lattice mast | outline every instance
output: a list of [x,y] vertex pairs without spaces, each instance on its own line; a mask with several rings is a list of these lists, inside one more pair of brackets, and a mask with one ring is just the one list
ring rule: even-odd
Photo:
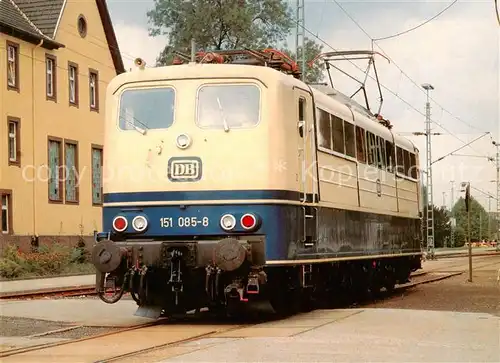
[[429,92],[435,88],[429,84],[425,84],[421,86],[426,90],[427,95],[426,110],[426,151],[427,181],[426,179],[427,191],[426,216],[427,234],[427,251],[432,259],[434,256],[434,225],[433,202],[433,180],[432,173],[431,132],[431,110]]
[[296,5],[296,35],[295,50],[296,57],[295,62],[298,64],[301,71],[301,81],[305,82],[306,63],[305,56],[305,37],[304,33],[305,25],[305,7],[304,0],[297,0]]
[[500,219],[500,143],[494,141],[493,144],[496,148],[496,155],[495,159],[496,163],[496,215],[495,222],[496,220],[495,226],[496,230],[495,233],[497,241],[497,247],[496,245],[497,250],[500,249],[500,227],[499,223]]

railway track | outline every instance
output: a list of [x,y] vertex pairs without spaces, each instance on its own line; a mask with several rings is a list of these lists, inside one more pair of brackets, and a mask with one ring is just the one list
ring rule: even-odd
[[[263,322],[221,325],[221,321],[211,322],[198,321],[192,318],[187,318],[182,320],[170,321],[163,319],[96,335],[76,339],[7,350],[0,353],[1,362],[20,361],[30,361],[43,362],[45,358],[52,362],[55,356],[64,355],[74,361],[89,361],[102,363],[129,360],[134,361],[134,357],[204,338],[208,338],[236,330],[254,327]],[[458,272],[441,273],[437,272],[420,272],[413,275],[413,282],[402,285],[397,285],[390,295],[412,287],[452,277],[464,273]],[[52,332],[48,332],[43,335],[48,338]],[[75,288],[72,293],[77,293]]]
[[[95,289],[95,285],[86,285],[84,286],[80,286],[60,288],[56,288],[42,289],[34,291],[28,291],[8,293],[0,293],[0,300],[27,299],[38,299],[50,297],[63,297],[86,296],[96,296],[97,294]],[[490,256],[500,255],[500,253],[494,252],[487,252],[483,254],[477,254],[472,257],[477,260],[475,261],[481,260]],[[457,254],[451,255],[438,256],[438,261],[441,256],[442,259],[455,258],[467,258],[467,255],[461,254],[462,255]],[[412,275],[412,277],[419,276],[425,273],[436,271],[442,267],[432,269],[426,269],[426,272],[417,272]],[[462,265],[464,262],[459,262],[448,266],[449,268],[453,268]]]
[[[228,320],[223,321],[206,319],[192,316],[185,319],[172,321],[167,319],[162,319],[142,324],[82,338],[7,350],[0,352],[0,357],[3,362],[31,361],[39,363],[46,361],[51,362],[64,356],[69,361],[114,362],[146,362],[148,357],[153,361],[183,349],[180,345],[206,338],[215,338],[228,335],[241,336],[253,336],[252,333],[244,333],[259,325],[265,325],[262,320],[256,323],[252,322],[235,323]],[[467,270],[467,261],[455,262],[424,271],[418,271],[412,275],[412,281],[406,284],[397,285],[393,291],[385,293],[382,299],[388,298],[413,287],[438,281],[462,274]],[[44,291],[36,292],[35,297],[66,294],[70,296],[81,294],[95,294],[95,287],[81,287],[59,291]],[[475,261],[474,267],[479,268],[499,263],[484,257]],[[27,298],[29,294],[14,294],[3,298]],[[48,337],[58,331],[43,333],[44,337]],[[273,323],[272,318],[266,322]],[[342,308],[338,311],[347,311]]]
[[87,286],[66,287],[60,288],[54,288],[37,290],[33,291],[9,292],[0,294],[0,300],[9,300],[38,299],[50,297],[64,297],[83,296],[96,295],[96,289],[95,285],[89,285]]

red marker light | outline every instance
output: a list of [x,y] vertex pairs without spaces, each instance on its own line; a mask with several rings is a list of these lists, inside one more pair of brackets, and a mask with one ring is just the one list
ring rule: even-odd
[[121,232],[125,230],[127,228],[128,224],[127,220],[123,217],[121,216],[117,216],[113,221],[113,227],[116,231]]
[[241,221],[240,221],[243,228],[247,230],[251,229],[255,227],[257,223],[257,221],[256,217],[252,214],[246,214],[242,216]]

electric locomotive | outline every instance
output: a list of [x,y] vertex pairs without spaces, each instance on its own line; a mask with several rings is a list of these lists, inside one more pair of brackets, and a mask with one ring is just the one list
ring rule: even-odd
[[335,295],[342,288],[378,291],[406,281],[412,271],[420,268],[420,237],[418,151],[410,141],[393,134],[389,127],[348,98],[331,89],[325,93],[299,80],[297,65],[272,49],[261,52],[243,51],[246,61],[228,62],[237,52],[195,54],[198,61],[146,69],[142,60],[137,60],[138,70],[116,76],[108,86],[106,100],[103,203],[103,231],[97,234],[91,258],[97,270],[96,287],[103,302],[115,303],[128,291],[140,307],[136,314],[153,318],[207,307],[220,312],[261,301],[268,301],[277,312],[294,312],[320,291]]

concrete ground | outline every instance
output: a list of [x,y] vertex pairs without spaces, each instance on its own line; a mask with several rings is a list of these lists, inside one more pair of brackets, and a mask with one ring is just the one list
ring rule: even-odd
[[[343,361],[364,362],[368,361],[427,362],[457,362],[461,361],[486,362],[500,362],[500,318],[487,314],[475,314],[448,312],[385,309],[353,309],[348,311],[336,310],[319,310],[281,322],[271,323],[267,326],[250,332],[240,331],[223,333],[219,337],[182,344],[176,347],[177,356],[157,361],[166,362],[332,362]],[[273,332],[272,328],[285,327],[289,330],[310,324],[318,327],[287,336],[281,336]],[[187,352],[178,356],[179,350],[185,348]],[[168,358],[169,352],[165,350],[164,355]],[[339,313],[344,315],[338,320]]]
[[144,323],[151,322],[151,319],[134,316],[137,306],[133,300],[122,300],[112,305],[106,304],[97,298],[70,298],[72,299],[22,300],[12,300],[0,301],[0,351],[62,341],[90,336]]
[[[183,361],[217,362],[224,361],[246,362],[262,361],[375,361],[500,361],[500,285],[497,281],[497,271],[500,267],[500,257],[474,257],[473,266],[475,271],[473,284],[466,282],[467,274],[410,289],[401,295],[357,309],[318,310],[281,321],[269,322],[207,339],[203,339],[154,352],[149,359],[141,356],[136,362]],[[74,338],[151,321],[150,319],[133,316],[137,306],[133,300],[122,300],[116,304],[108,305],[96,298],[74,298],[31,300],[0,300],[1,329],[0,350]],[[467,271],[467,257],[424,262],[424,271]],[[61,278],[52,282],[52,286],[66,285],[79,279],[94,282],[94,275]],[[25,280],[25,285],[16,285],[22,290],[31,282],[32,286],[46,286],[48,279],[41,283],[37,280]],[[44,336],[46,332],[70,327],[78,327],[72,331]]]
[[0,296],[8,293],[23,292],[71,287],[84,287],[92,285],[95,285],[95,274],[93,275],[83,275],[59,277],[55,277],[36,279],[15,280],[9,281],[0,281]]
[[124,327],[152,321],[151,319],[134,316],[137,306],[133,300],[121,300],[115,304],[107,304],[96,298],[73,298],[69,299],[25,300],[14,300],[0,301],[0,312],[2,316],[25,318],[65,323],[70,323],[74,325],[96,326],[105,327]]

